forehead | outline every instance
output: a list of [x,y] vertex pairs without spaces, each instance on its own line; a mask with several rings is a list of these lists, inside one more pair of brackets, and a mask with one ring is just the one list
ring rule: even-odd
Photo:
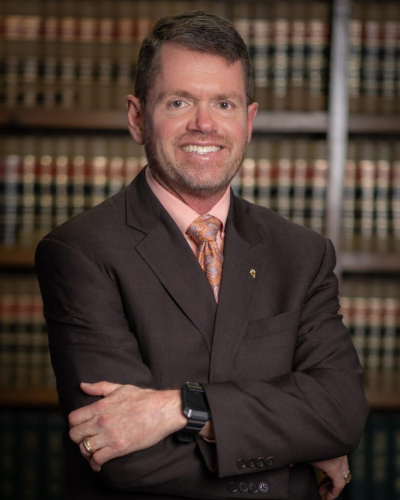
[[161,94],[172,92],[176,89],[185,90],[202,94],[230,94],[234,93],[245,96],[245,85],[241,60],[230,65],[222,56],[194,51],[172,44],[166,44],[159,51],[154,81],[150,93],[156,98]]

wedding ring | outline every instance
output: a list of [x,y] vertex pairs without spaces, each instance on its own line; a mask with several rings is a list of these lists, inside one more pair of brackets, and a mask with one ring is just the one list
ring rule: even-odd
[[344,474],[344,479],[346,484],[348,484],[351,480],[352,478],[350,470],[345,476]]
[[[91,453],[92,455],[94,452],[94,451],[91,446],[88,437],[87,437],[83,440],[83,444],[87,452]],[[346,476],[345,477],[346,479]]]

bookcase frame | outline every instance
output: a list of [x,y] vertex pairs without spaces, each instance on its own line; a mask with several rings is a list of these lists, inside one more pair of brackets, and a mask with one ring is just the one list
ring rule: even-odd
[[[365,253],[342,251],[341,246],[341,218],[343,183],[348,135],[352,133],[369,134],[400,134],[400,116],[366,115],[348,115],[347,75],[348,23],[350,19],[352,0],[331,0],[331,46],[328,112],[260,112],[254,123],[254,132],[261,134],[323,134],[327,137],[329,161],[329,179],[327,191],[326,224],[326,236],[332,240],[337,250],[337,273],[340,281],[344,272],[360,273],[375,272],[400,273],[400,256],[393,254]],[[20,132],[36,130],[66,130],[119,132],[127,129],[125,111],[95,111],[41,110],[39,114],[20,109],[1,109],[0,130],[11,132]],[[51,389],[12,389],[1,390],[0,397],[0,406],[14,407],[27,406],[33,407],[58,406],[56,391]],[[372,408],[400,409],[400,385],[394,385],[389,391],[381,387],[374,388],[366,384],[366,390],[368,399]],[[34,248],[10,248],[0,247],[0,268],[33,268]]]

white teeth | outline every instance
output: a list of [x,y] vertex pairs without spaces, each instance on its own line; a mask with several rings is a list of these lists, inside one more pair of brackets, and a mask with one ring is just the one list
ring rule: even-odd
[[218,152],[221,148],[222,147],[214,146],[203,146],[205,147],[194,145],[187,145],[189,146],[184,146],[182,147],[183,151],[190,153],[205,154],[213,152]]

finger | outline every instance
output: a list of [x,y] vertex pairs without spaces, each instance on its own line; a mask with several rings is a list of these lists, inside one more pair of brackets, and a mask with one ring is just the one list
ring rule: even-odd
[[93,384],[82,382],[80,385],[81,389],[86,393],[93,396],[107,396],[113,392],[121,386],[120,384],[116,384],[105,381],[101,381]]
[[76,410],[70,413],[68,417],[70,428],[72,428],[78,425],[80,425],[90,420],[93,416],[95,412],[95,408],[94,405],[90,405],[83,407]]
[[[86,437],[91,436],[95,436],[99,434],[100,428],[97,422],[93,419],[85,423],[77,426],[70,429],[69,434],[70,439],[77,444],[83,441]],[[92,440],[89,442],[92,443]]]

